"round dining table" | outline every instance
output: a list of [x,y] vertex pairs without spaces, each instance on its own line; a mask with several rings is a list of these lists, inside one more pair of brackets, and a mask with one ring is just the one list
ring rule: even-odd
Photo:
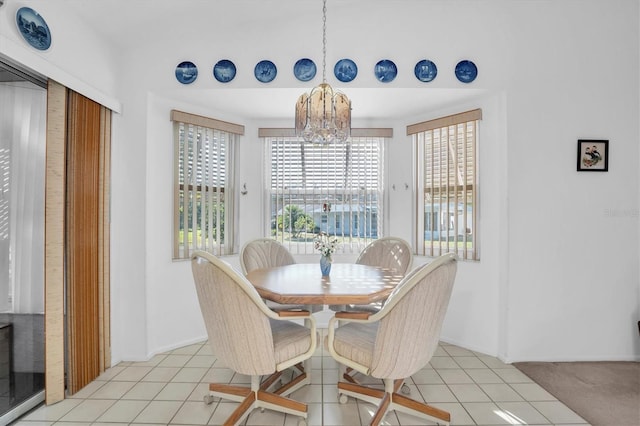
[[365,305],[386,299],[404,276],[393,269],[350,263],[333,263],[329,276],[322,276],[319,263],[299,263],[284,266],[262,269],[256,269],[248,273],[246,277],[254,286],[262,298],[285,304],[292,304],[319,305],[323,304],[340,305]]

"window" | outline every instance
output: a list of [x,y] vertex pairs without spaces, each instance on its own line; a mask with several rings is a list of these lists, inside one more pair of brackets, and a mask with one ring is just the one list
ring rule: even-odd
[[236,147],[239,136],[245,132],[242,126],[173,110],[171,116],[174,127],[174,206],[173,259],[188,259],[194,250],[204,250],[217,255],[230,254],[234,249],[234,224],[235,218],[234,195]]
[[271,236],[285,245],[292,253],[314,253],[313,239],[317,233],[324,232],[337,237],[341,243],[341,251],[357,253],[367,244],[381,235],[382,225],[378,218],[383,218],[383,157],[385,137],[391,137],[391,129],[353,129],[352,136],[347,142],[328,145],[306,143],[286,129],[260,129],[260,136],[266,138],[266,155],[267,163],[266,189],[269,195],[269,230]]
[[481,109],[462,113],[408,126],[406,134],[413,135],[414,153],[416,164],[416,210],[415,221],[417,254],[435,256],[448,252],[455,252],[465,259],[479,260],[477,233],[478,200],[476,146],[477,142],[478,122],[482,118]]

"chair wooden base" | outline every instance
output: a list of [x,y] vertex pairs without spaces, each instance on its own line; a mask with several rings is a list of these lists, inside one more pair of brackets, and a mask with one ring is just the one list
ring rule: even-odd
[[[349,367],[341,366],[340,375],[339,381],[342,379],[349,383],[356,384],[360,384],[355,376],[358,372]],[[401,387],[401,392],[405,395],[410,395],[412,389],[404,382]]]
[[450,421],[450,414],[447,412],[399,394],[397,391],[402,387],[404,380],[396,380],[384,379],[385,390],[375,389],[352,383],[338,382],[338,389],[341,404],[347,401],[342,399],[342,395],[352,396],[353,397],[375,405],[378,407],[371,420],[370,426],[376,426],[380,424],[388,411],[396,410],[402,412],[443,425],[449,425]]
[[299,416],[303,419],[299,424],[306,424],[307,412],[307,405],[286,397],[291,393],[310,382],[310,378],[301,365],[296,365],[301,373],[289,382],[273,391],[268,391],[278,380],[283,372],[276,372],[260,383],[260,376],[251,376],[251,388],[226,384],[210,383],[209,388],[210,394],[204,397],[205,403],[209,404],[213,401],[212,397],[217,397],[241,403],[224,423],[224,426],[234,426],[240,424],[250,413],[254,408],[263,408]]

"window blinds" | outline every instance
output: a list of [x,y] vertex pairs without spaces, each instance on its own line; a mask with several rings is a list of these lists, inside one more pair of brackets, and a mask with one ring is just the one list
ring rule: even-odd
[[[344,252],[359,252],[370,240],[378,238],[381,234],[383,214],[383,169],[384,137],[374,136],[353,137],[346,143],[323,145],[310,144],[292,136],[268,136],[266,147],[267,169],[266,188],[269,195],[270,234],[294,253],[313,253],[313,237],[320,231],[337,237]],[[275,134],[261,130],[261,135]]]
[[412,125],[407,127],[407,135],[413,135],[415,153],[416,183],[416,248],[417,254],[436,256],[453,251],[465,259],[479,260],[477,224],[478,202],[476,146],[479,121],[482,117],[481,110],[478,109]]

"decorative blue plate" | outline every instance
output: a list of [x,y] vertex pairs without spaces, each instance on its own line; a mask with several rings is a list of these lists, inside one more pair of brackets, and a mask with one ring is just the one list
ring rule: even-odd
[[277,73],[277,69],[274,63],[268,60],[263,60],[256,64],[254,70],[254,74],[257,80],[261,82],[266,83],[270,82],[276,77]]
[[423,82],[429,82],[433,80],[437,75],[437,68],[434,62],[424,59],[415,64],[414,73],[417,79]]
[[51,34],[48,26],[42,16],[29,7],[21,7],[16,14],[16,23],[19,31],[25,40],[33,47],[39,50],[47,50],[51,44]]
[[177,65],[175,72],[176,79],[183,84],[189,84],[196,80],[198,73],[196,65],[192,62],[188,61],[184,61]]
[[316,66],[314,62],[310,59],[306,58],[302,58],[297,61],[294,65],[293,71],[295,76],[298,80],[306,82],[311,80],[315,77],[316,73]]
[[393,61],[387,59],[378,61],[375,66],[374,71],[376,78],[381,82],[387,83],[393,81],[397,75],[397,67]]
[[225,83],[229,82],[235,78],[236,72],[236,66],[232,61],[225,59],[219,61],[214,65],[213,70],[213,74],[216,80],[220,82]]
[[349,82],[355,79],[357,75],[358,70],[355,62],[349,59],[341,59],[335,64],[334,69],[334,74],[337,79],[342,82]]
[[464,60],[459,62],[456,66],[455,70],[455,74],[457,78],[460,82],[466,83],[470,83],[476,79],[478,72],[476,65],[472,61]]

